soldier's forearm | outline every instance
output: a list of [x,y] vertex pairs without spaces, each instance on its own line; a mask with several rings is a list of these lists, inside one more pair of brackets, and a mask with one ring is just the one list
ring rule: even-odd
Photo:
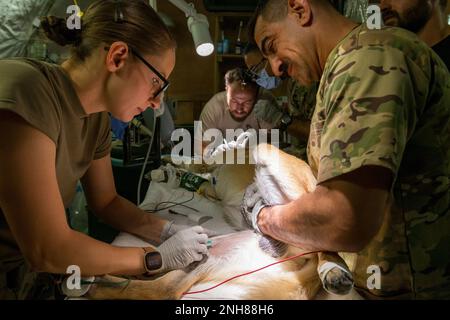
[[258,226],[263,233],[283,242],[309,250],[357,252],[364,248],[379,230],[388,202],[389,194],[388,189],[362,186],[345,180],[337,180],[330,183],[318,186],[314,192],[302,196],[298,199],[285,205],[263,209],[258,218]]

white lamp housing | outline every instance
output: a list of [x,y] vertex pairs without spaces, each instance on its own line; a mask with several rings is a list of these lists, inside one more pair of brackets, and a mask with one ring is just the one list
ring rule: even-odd
[[196,9],[192,3],[187,3],[183,0],[167,0],[171,3],[178,8],[183,11],[188,19],[187,24],[188,24],[188,28],[192,35],[197,54],[201,56],[208,56],[213,53],[214,49],[213,41],[211,39],[209,28],[209,24],[207,19],[205,15],[197,13]]
[[187,22],[188,28],[192,35],[197,54],[201,56],[207,56],[211,55],[214,51],[214,47],[209,31],[209,24],[207,19],[205,15],[199,14],[194,15],[196,16],[190,16]]

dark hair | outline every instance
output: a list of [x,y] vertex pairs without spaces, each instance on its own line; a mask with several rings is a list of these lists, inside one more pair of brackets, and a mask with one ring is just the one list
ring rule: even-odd
[[128,0],[124,1],[116,0],[95,0],[88,8],[81,19],[81,30],[68,30],[65,19],[53,17],[43,17],[41,20],[41,27],[49,39],[63,46],[72,45],[72,55],[82,61],[92,53],[92,51],[101,45],[109,45],[116,41],[122,41],[143,54],[151,53],[158,55],[163,51],[176,47],[175,41],[168,29],[158,15],[145,0]]
[[225,77],[225,82],[226,86],[232,85],[234,83],[238,83],[241,87],[250,89],[252,88],[257,89],[258,87],[252,76],[247,69],[243,68],[235,68],[226,72]]
[[286,0],[260,0],[256,8],[254,13],[249,22],[247,28],[249,41],[254,42],[255,34],[255,29],[257,20],[261,15],[264,20],[271,22],[275,22],[279,21],[284,18],[285,18],[288,13],[288,8]]
[[445,10],[447,6],[447,0],[440,0],[440,4],[443,9]]
[[[259,0],[258,4],[252,17],[251,17],[247,27],[248,36],[249,40],[254,42],[255,34],[255,30],[257,19],[261,16],[265,21],[270,22],[277,22],[283,19],[287,16],[288,12],[288,0]],[[339,5],[342,1],[334,0],[315,0],[316,3],[321,4],[325,4],[330,5],[337,10]]]

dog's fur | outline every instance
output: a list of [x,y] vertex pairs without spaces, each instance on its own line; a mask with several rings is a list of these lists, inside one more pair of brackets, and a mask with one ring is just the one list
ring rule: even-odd
[[[94,299],[180,299],[187,290],[193,291],[214,285],[236,275],[244,273],[301,253],[301,249],[260,236],[250,231],[244,231],[215,239],[207,260],[183,270],[172,271],[162,276],[146,280],[131,280],[121,286],[111,286],[95,285],[87,295]],[[227,218],[235,227],[242,227],[244,223],[240,214],[240,206],[245,189],[251,183],[255,181],[266,202],[270,204],[282,204],[296,199],[306,192],[313,192],[316,181],[308,165],[295,157],[286,154],[271,145],[258,145],[254,152],[256,165],[225,165],[216,170],[217,185],[210,188],[223,202]],[[212,291],[213,296],[230,295],[238,299],[310,299],[314,297],[321,285],[317,269],[322,262],[331,261],[345,268],[345,264],[337,254],[327,253],[311,254],[273,266],[248,276],[238,278]],[[324,286],[334,293],[347,293],[353,284],[350,275],[335,267],[324,279]],[[106,276],[102,280],[123,283],[123,278]],[[206,292],[202,298],[212,298]]]

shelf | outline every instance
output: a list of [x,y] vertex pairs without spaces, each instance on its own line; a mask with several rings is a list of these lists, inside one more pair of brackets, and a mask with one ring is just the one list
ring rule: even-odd
[[[227,71],[233,68],[244,66],[244,54],[235,54],[235,49],[240,23],[243,22],[243,28],[240,35],[241,36],[240,41],[244,46],[247,42],[247,36],[246,27],[250,18],[253,16],[253,12],[222,12],[215,15],[215,26],[214,41],[217,45],[221,41],[224,35],[229,41],[229,49],[228,53],[215,53],[215,82],[214,87],[216,92],[222,91],[225,86],[224,80],[224,76]],[[241,48],[242,52],[245,48]]]

